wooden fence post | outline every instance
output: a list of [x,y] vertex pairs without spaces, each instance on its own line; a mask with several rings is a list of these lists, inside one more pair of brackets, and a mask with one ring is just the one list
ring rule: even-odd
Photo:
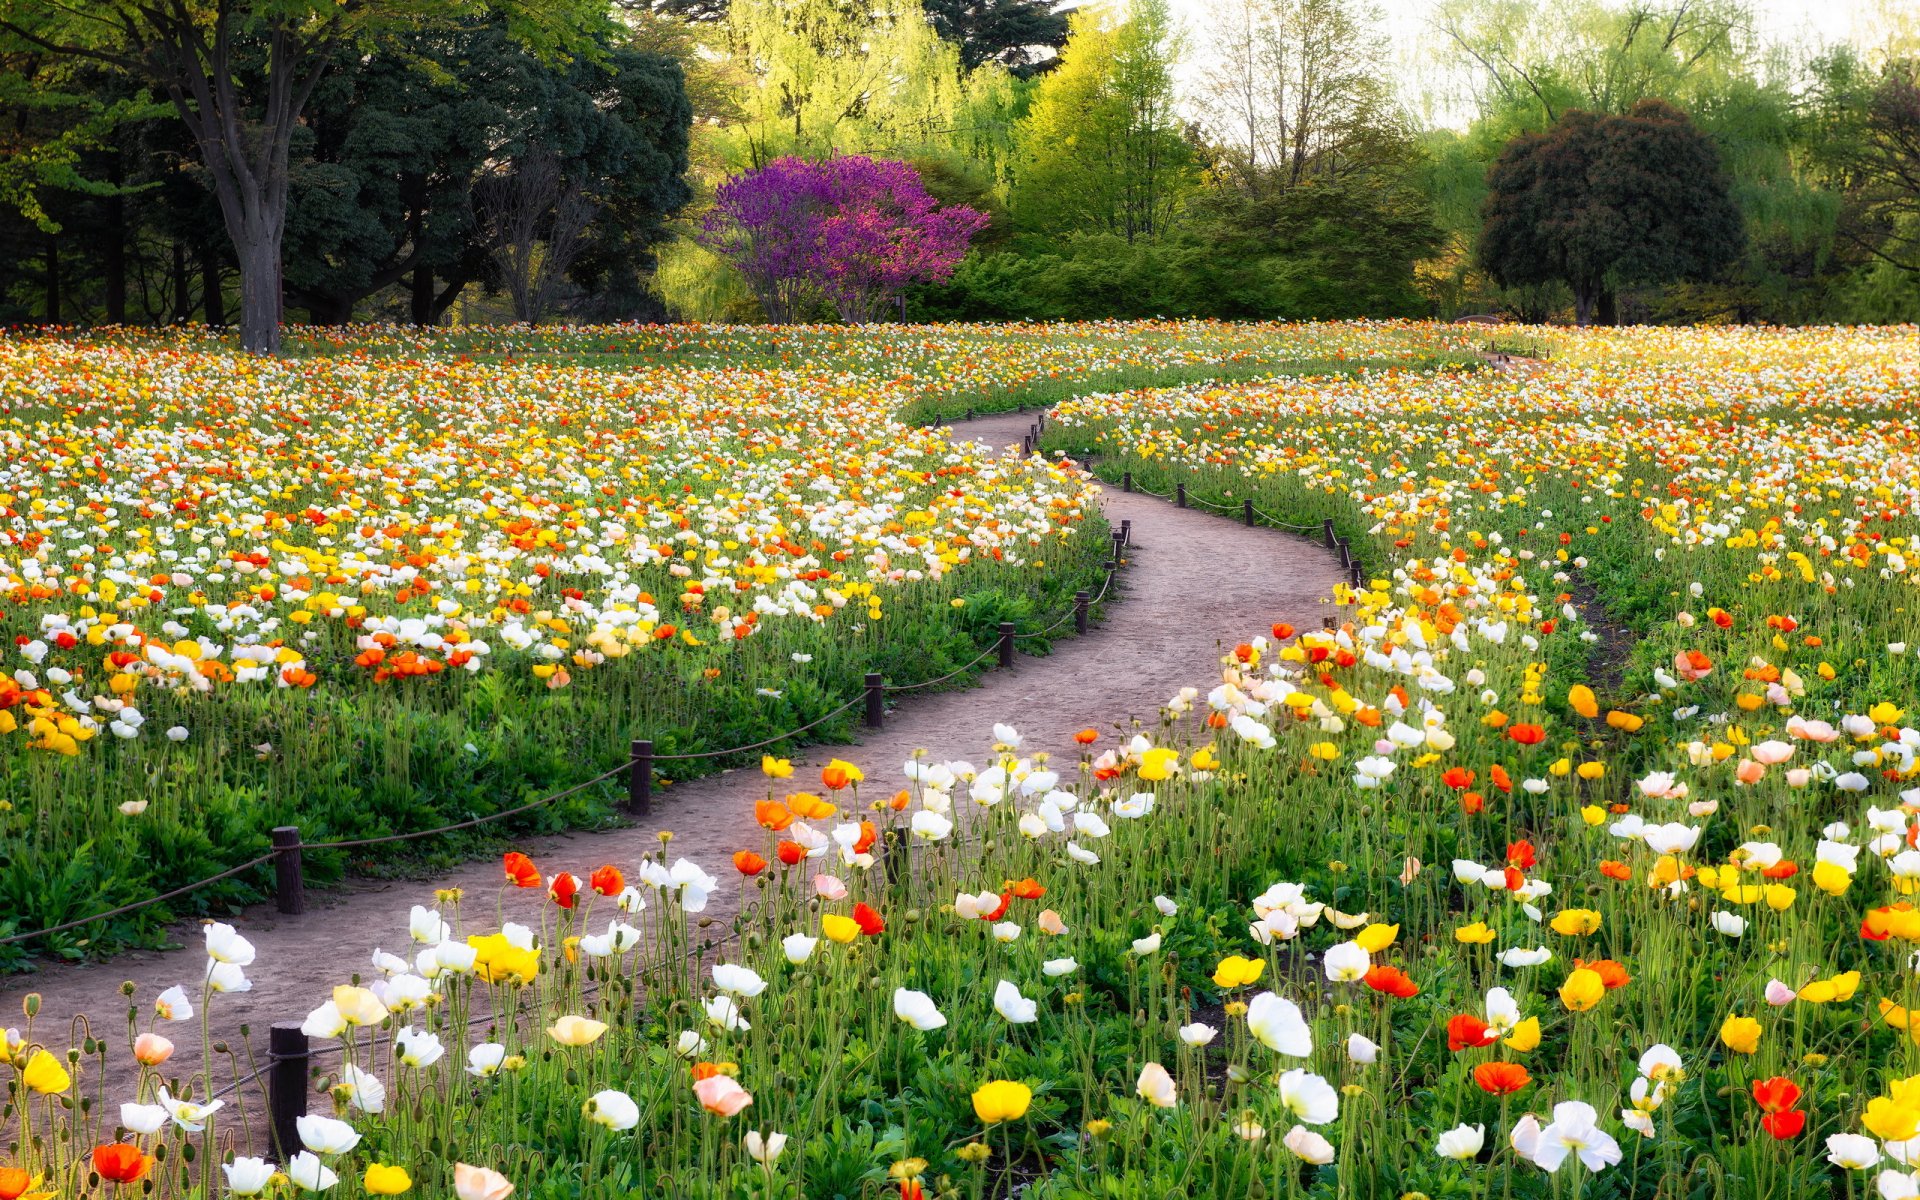
[[1077,634],[1084,635],[1088,632],[1088,625],[1091,596],[1090,592],[1084,589],[1076,592],[1075,597],[1074,622]]
[[1176,503],[1179,508],[1184,508],[1188,507],[1187,493],[1184,482],[1176,483]]
[[267,1086],[271,1133],[282,1164],[302,1146],[296,1122],[307,1113],[307,1092],[311,1055],[309,1039],[298,1022],[276,1022],[270,1028]]
[[649,815],[651,805],[653,745],[651,739],[634,739],[631,744],[631,750],[627,810],[628,816],[643,817]]
[[882,673],[865,673],[865,724],[869,729],[882,729],[884,720],[884,681]]
[[1250,497],[1243,499],[1243,509],[1244,523],[1249,527],[1256,526],[1256,520],[1253,502]]
[[1015,623],[1009,621],[999,623],[999,639],[998,643],[999,667],[1010,668],[1014,665],[1015,646],[1014,639],[1016,627]]
[[1336,544],[1333,519],[1325,518],[1322,525],[1323,543],[1325,548],[1332,549]]
[[274,861],[277,911],[284,915],[299,915],[305,912],[301,836],[297,826],[274,827],[271,832]]

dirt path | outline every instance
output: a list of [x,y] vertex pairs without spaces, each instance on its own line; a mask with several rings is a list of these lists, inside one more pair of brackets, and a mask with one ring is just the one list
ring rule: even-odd
[[[1074,758],[1073,732],[1091,726],[1111,733],[1135,718],[1153,726],[1159,710],[1183,685],[1209,686],[1223,650],[1279,621],[1318,627],[1333,585],[1343,576],[1335,558],[1312,541],[1108,489],[1102,501],[1110,522],[1132,521],[1134,547],[1106,619],[1087,637],[1056,642],[1051,656],[1021,659],[1012,671],[989,671],[976,689],[908,698],[856,746],[822,747],[793,755],[799,778],[817,779],[818,766],[834,755],[852,760],[889,791],[901,785],[901,767],[917,748],[936,757],[981,760],[990,750],[995,722],[1013,723],[1025,735],[1025,747]],[[362,882],[310,896],[306,915],[281,918],[270,905],[253,908],[234,923],[258,948],[250,992],[217,997],[211,1013],[214,1039],[236,1039],[244,1023],[263,1060],[267,1027],[275,1021],[299,1020],[352,973],[373,974],[369,956],[376,945],[412,957],[407,929],[410,906],[430,901],[434,887],[464,887],[474,914],[490,911],[502,877],[497,861],[486,859],[434,881]],[[724,929],[735,897],[730,859],[734,850],[763,841],[751,809],[765,787],[758,770],[737,770],[671,787],[657,794],[652,818],[632,828],[531,840],[524,848],[546,873],[567,869],[583,877],[605,862],[631,872],[643,853],[658,849],[657,832],[673,830],[672,854],[690,858],[726,883],[714,896],[708,916]],[[181,951],[126,953],[101,964],[59,965],[0,984],[0,1025],[18,1024],[20,997],[33,990],[44,997],[36,1035],[57,1044],[74,1015],[88,1012],[124,1061],[122,981],[134,981],[143,1013],[160,990],[181,983],[197,998],[205,962],[197,928],[180,928]],[[1020,441],[1032,417],[1010,414],[955,424],[955,434],[1002,447]],[[198,1032],[177,1025],[179,1050],[168,1071],[183,1076],[197,1068]],[[507,915],[538,926],[543,890],[510,895]],[[108,1078],[105,1098],[114,1104],[129,1097]]]

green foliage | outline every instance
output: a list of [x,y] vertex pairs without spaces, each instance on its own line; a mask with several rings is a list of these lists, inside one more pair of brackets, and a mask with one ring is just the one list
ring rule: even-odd
[[1172,65],[1179,48],[1165,0],[1136,0],[1119,17],[1097,7],[1076,11],[1061,66],[1039,80],[1030,110],[1016,130],[1017,167],[1009,204],[1020,229],[1048,236],[1082,232],[1115,235],[1130,242],[1165,232],[1197,180],[1194,160],[1173,108]]
[[1068,17],[1045,0],[929,0],[925,7],[928,20],[941,37],[960,46],[962,65],[969,70],[988,63],[997,64],[1018,77],[1028,77],[1047,68],[1068,37]]
[[1027,255],[1007,252],[970,256],[946,285],[922,289],[914,299],[920,316],[938,319],[1069,319],[1189,314],[1218,317],[1291,319],[1421,315],[1427,302],[1414,286],[1413,264],[1433,247],[1435,233],[1420,198],[1412,192],[1337,182],[1311,184],[1258,197],[1222,192],[1199,198],[1188,222],[1166,237],[1129,241],[1115,234],[1082,234],[1059,239],[1045,252]]

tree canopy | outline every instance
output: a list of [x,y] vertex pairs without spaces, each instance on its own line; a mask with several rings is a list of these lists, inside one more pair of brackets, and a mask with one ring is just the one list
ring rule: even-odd
[[1570,110],[1543,134],[1523,134],[1509,143],[1490,173],[1480,259],[1497,281],[1510,286],[1560,281],[1572,289],[1577,323],[1586,324],[1597,314],[1610,321],[1613,291],[1624,284],[1708,279],[1734,260],[1742,245],[1742,228],[1714,147],[1681,112],[1658,100],[1643,100],[1623,117]]

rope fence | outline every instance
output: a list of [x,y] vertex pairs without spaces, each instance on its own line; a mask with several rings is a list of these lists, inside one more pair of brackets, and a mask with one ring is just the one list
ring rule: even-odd
[[1081,589],[1070,608],[1045,629],[1020,635],[1014,622],[1000,622],[994,642],[968,662],[936,678],[905,685],[887,685],[879,673],[867,673],[861,693],[799,727],[748,744],[705,751],[657,754],[650,739],[633,740],[628,760],[562,790],[514,807],[434,828],[379,836],[312,843],[302,842],[298,826],[281,826],[271,830],[272,850],[209,877],[136,902],[46,928],[0,938],[0,947],[52,936],[173,900],[272,862],[275,870],[275,906],[281,915],[301,915],[305,910],[303,855],[309,851],[357,849],[416,840],[483,826],[564,800],[621,775],[628,779],[628,796],[624,807],[628,816],[643,817],[650,814],[654,763],[702,761],[760,750],[796,738],[864,704],[866,727],[883,728],[886,696],[931,688],[966,674],[992,656],[1003,669],[1014,666],[1016,639],[1047,636],[1071,620],[1081,635],[1088,631],[1091,606],[1106,596],[1120,564],[1127,534],[1117,530],[1114,536],[1115,557],[1104,562],[1105,578],[1097,596]]
[[[1021,633],[1014,621],[1000,622],[995,641],[968,662],[940,676],[912,684],[888,685],[880,673],[866,673],[861,693],[800,727],[744,745],[696,752],[657,754],[651,739],[633,739],[628,760],[558,792],[507,809],[436,828],[364,838],[304,844],[297,826],[275,827],[271,832],[272,850],[212,876],[127,905],[46,928],[0,938],[0,947],[60,934],[96,922],[130,914],[181,897],[271,862],[274,866],[277,911],[286,916],[305,912],[303,854],[307,851],[357,849],[416,840],[483,826],[558,802],[624,774],[629,788],[623,811],[632,818],[650,815],[655,763],[704,761],[761,750],[804,734],[864,704],[864,726],[877,730],[884,726],[886,697],[939,686],[971,671],[993,656],[1005,670],[1014,667],[1017,641],[1049,637],[1071,620],[1078,635],[1088,633],[1091,609],[1107,597],[1131,542],[1131,520],[1112,532],[1112,557],[1103,562],[1104,578],[1097,594],[1080,589],[1069,609],[1044,628]],[[1364,573],[1345,538],[1336,538],[1331,518],[1319,527],[1325,547],[1339,551],[1343,568],[1350,571],[1355,587],[1364,584]],[[1188,495],[1184,481],[1170,497],[1135,486],[1130,470],[1123,475],[1123,490],[1171,500],[1184,509],[1193,498],[1209,508],[1228,513],[1233,506]],[[1283,522],[1257,509],[1248,497],[1239,507],[1248,526],[1258,521],[1289,530],[1312,531],[1313,527]],[[1023,450],[1032,454],[1045,424],[1044,413],[1027,435]]]

